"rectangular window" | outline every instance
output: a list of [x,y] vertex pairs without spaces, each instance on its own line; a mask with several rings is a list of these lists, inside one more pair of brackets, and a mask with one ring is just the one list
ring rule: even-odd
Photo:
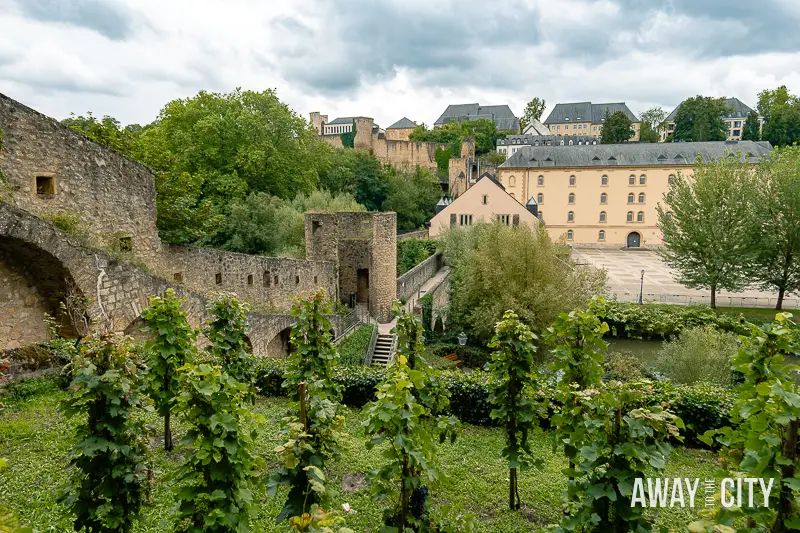
[[181,272],[177,272],[173,274],[173,280],[178,283],[182,283],[183,281],[183,273]]
[[119,238],[119,250],[125,252],[129,252],[133,250],[132,242],[132,238],[130,236],[127,236]]
[[250,273],[247,277],[247,285],[252,285],[253,283],[253,275],[251,274]]
[[37,195],[55,195],[55,178],[52,176],[36,176],[36,191]]
[[508,225],[510,225],[511,221],[511,215],[507,214],[499,214],[501,215],[497,215],[497,220],[503,224]]
[[482,203],[483,205],[487,205],[488,201],[488,195],[483,195],[482,198]]
[[463,214],[461,215],[460,216],[460,224],[461,226],[472,225],[473,218],[473,214]]
[[215,278],[215,283],[218,285],[222,284],[222,274],[220,273],[216,273]]
[[738,129],[734,129],[732,135],[735,136],[739,136],[741,133],[742,132]]

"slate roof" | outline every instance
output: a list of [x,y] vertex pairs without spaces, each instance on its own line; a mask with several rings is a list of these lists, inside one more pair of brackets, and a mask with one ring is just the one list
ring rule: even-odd
[[623,111],[632,122],[639,122],[639,120],[630,110],[624,102],[593,104],[590,102],[578,102],[572,103],[557,104],[550,113],[544,123],[547,124],[559,124],[569,122],[586,122],[590,121],[593,124],[602,124],[607,109],[610,115],[618,111]]
[[[740,118],[745,119],[752,110],[752,109],[737,98],[725,98],[725,102],[726,106],[733,108],[733,112],[722,116],[721,118]],[[665,120],[668,123],[674,123],[680,104],[669,114]]]
[[498,168],[578,167],[598,167],[619,166],[626,167],[692,165],[699,154],[707,161],[740,150],[744,156],[749,156],[751,162],[757,162],[761,157],[768,156],[772,149],[770,143],[765,141],[716,141],[712,142],[638,143],[560,146],[524,146]]
[[508,135],[504,138],[497,139],[497,146],[528,145],[532,146],[538,142],[541,146],[550,145],[560,145],[562,140],[566,146],[572,140],[574,145],[579,142],[584,143],[598,143],[597,137],[592,135],[533,135],[525,134],[523,135]]
[[385,129],[403,129],[416,128],[417,124],[409,119],[404,117],[399,120]]
[[327,123],[329,125],[331,125],[352,124],[354,117],[339,117]]
[[476,103],[474,104],[463,104],[449,105],[442,115],[435,121],[434,125],[442,125],[453,121],[474,120],[485,119],[494,121],[496,126],[499,131],[519,131],[519,120],[513,113],[508,105],[479,106],[481,105]]

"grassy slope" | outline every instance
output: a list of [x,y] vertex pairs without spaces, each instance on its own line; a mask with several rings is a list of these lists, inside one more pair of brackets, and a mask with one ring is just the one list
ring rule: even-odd
[[[507,510],[507,473],[499,452],[502,446],[502,436],[497,429],[466,425],[455,445],[444,444],[440,449],[440,458],[449,479],[433,496],[434,504],[453,503],[476,515],[481,532],[527,532],[558,519],[560,512],[560,499],[566,480],[559,470],[566,466],[562,455],[552,451],[548,435],[537,435],[534,445],[535,453],[545,458],[547,466],[544,472],[524,472],[520,478],[523,513],[513,513]],[[0,456],[9,459],[9,468],[0,474],[0,501],[9,506],[23,523],[43,531],[71,532],[69,520],[63,517],[55,501],[58,486],[66,479],[66,460],[74,424],[58,413],[57,406],[65,393],[40,395],[0,411]],[[151,503],[145,506],[142,520],[135,529],[136,532],[160,532],[171,530],[173,477],[181,457],[180,450],[170,456],[154,443],[152,456],[157,482],[153,490]],[[366,473],[380,464],[380,451],[367,452],[363,445],[364,439],[360,424],[363,418],[358,410],[346,409],[350,435],[345,444],[344,458],[329,468],[328,475],[334,485],[341,488],[342,475],[349,473]],[[266,417],[266,423],[260,424],[257,452],[267,459],[268,469],[275,467],[278,423],[287,404],[283,399],[260,399],[253,409]],[[670,460],[666,476],[697,478],[714,477],[716,463],[710,452],[677,448]],[[348,521],[356,531],[376,531],[381,519],[384,504],[371,498],[366,489],[351,494],[341,493],[336,505],[348,502],[358,513]],[[273,523],[283,499],[272,500],[266,496],[265,484],[255,489],[256,508],[252,518],[252,531],[277,532],[281,529]],[[653,515],[659,524],[678,530],[695,516],[690,509],[666,509]],[[147,420],[158,426],[159,421],[153,414],[145,414]],[[179,422],[175,431],[178,439],[184,430]]]

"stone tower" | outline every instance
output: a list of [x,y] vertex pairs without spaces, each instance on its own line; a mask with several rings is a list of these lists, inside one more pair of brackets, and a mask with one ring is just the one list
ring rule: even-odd
[[321,115],[320,112],[310,112],[310,121],[317,134],[322,135],[323,133],[323,126],[328,123],[328,115]]
[[374,124],[374,119],[366,117],[355,117],[354,120],[356,131],[354,142],[354,148],[359,150],[368,151],[372,151],[372,135]]

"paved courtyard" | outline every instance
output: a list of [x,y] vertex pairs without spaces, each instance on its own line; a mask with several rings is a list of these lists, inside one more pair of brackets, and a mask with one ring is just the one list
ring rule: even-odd
[[[640,250],[587,249],[573,249],[572,256],[578,264],[588,264],[606,270],[609,296],[615,295],[619,301],[638,301],[640,287],[641,271],[644,270],[643,299],[647,301],[670,303],[701,304],[709,304],[710,296],[709,291],[690,289],[678,283],[673,272],[658,256],[654,251]],[[717,294],[717,304],[723,306],[746,307],[775,307],[778,294],[762,292],[755,289],[748,289],[738,293],[723,291]],[[784,308],[800,308],[800,299],[793,295],[784,299]]]

